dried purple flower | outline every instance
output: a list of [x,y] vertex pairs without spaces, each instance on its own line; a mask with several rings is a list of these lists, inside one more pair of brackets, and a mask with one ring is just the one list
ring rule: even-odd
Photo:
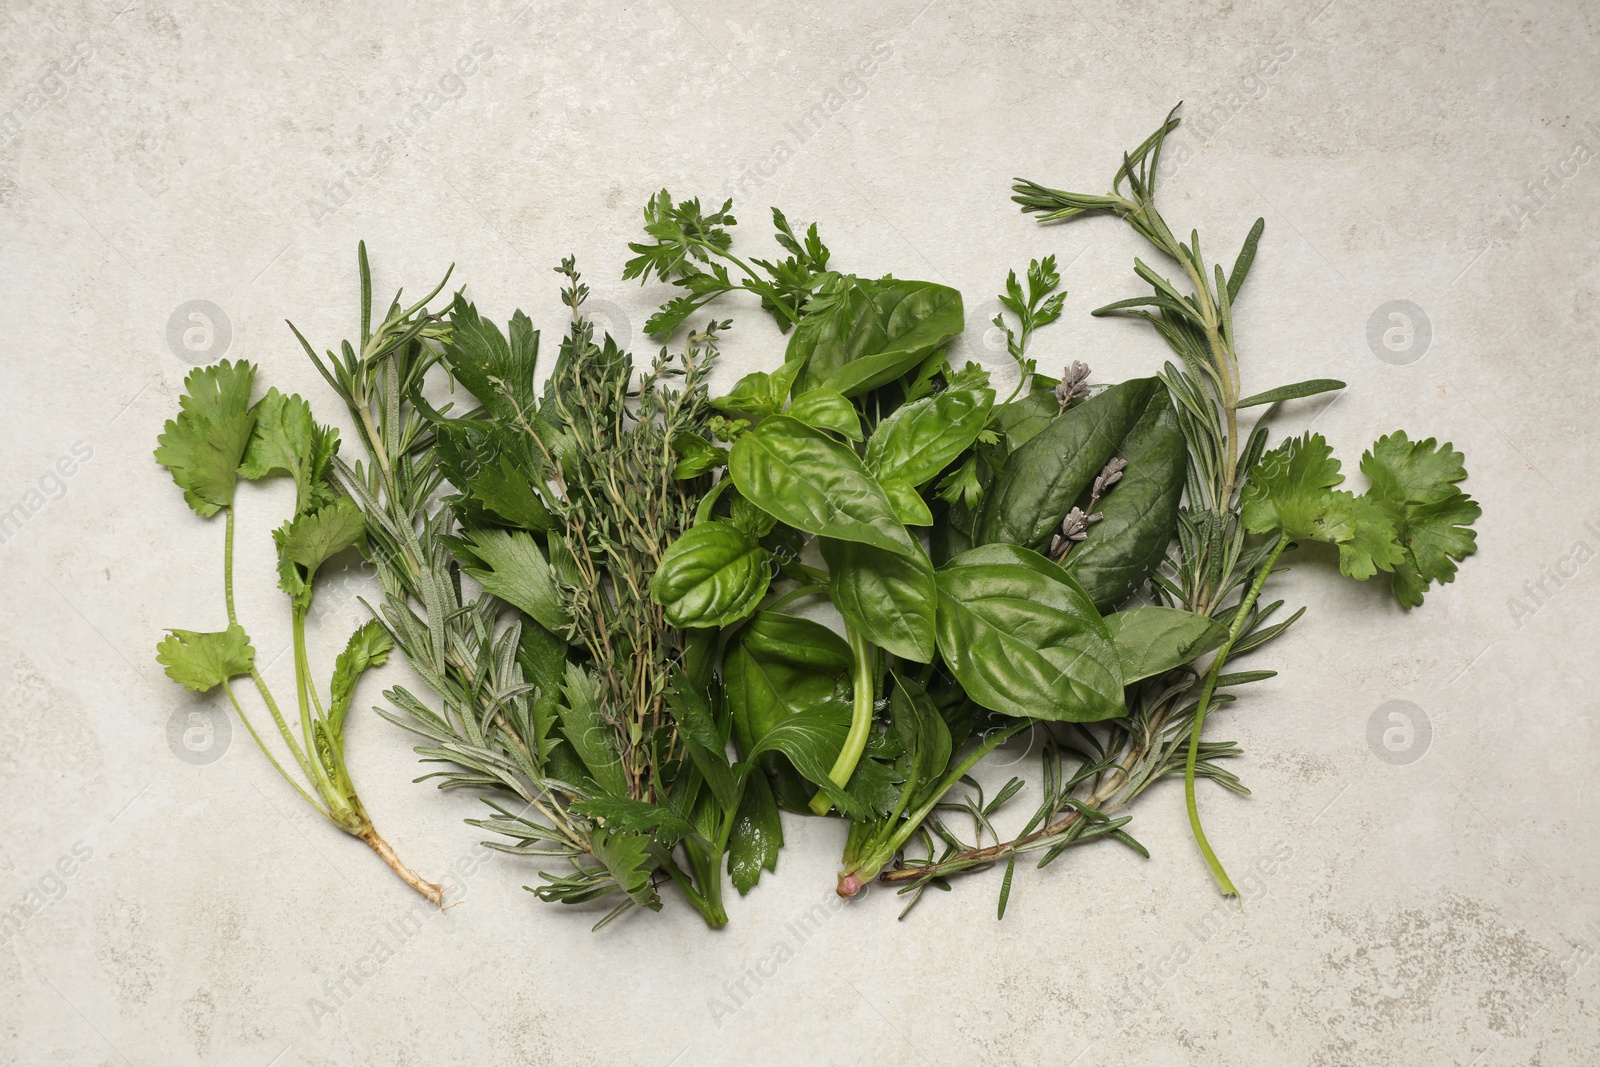
[[1100,513],[1085,514],[1079,507],[1074,507],[1063,519],[1059,531],[1053,536],[1049,552],[1049,558],[1057,563],[1066,556],[1072,546],[1086,538],[1089,525],[1099,522],[1104,516]]
[[1064,371],[1060,382],[1055,390],[1056,399],[1063,411],[1072,400],[1086,397],[1090,394],[1086,383],[1090,373],[1090,366],[1080,361],[1074,361]]
[[1123,473],[1127,465],[1126,460],[1119,458],[1113,458],[1105,466],[1096,478],[1092,488],[1090,508],[1113,486],[1122,479]]

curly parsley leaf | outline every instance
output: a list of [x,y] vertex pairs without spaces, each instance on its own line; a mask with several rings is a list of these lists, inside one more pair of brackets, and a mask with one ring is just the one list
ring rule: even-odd
[[255,427],[256,415],[248,404],[255,368],[247,362],[231,363],[226,361],[194,370],[186,379],[178,417],[167,421],[153,456],[168,469],[190,507],[204,518],[233,503],[239,468]]
[[243,628],[232,623],[225,631],[204,633],[175,629],[157,646],[157,659],[164,667],[169,678],[195,692],[204,692],[235,676],[249,673],[253,665],[254,651]]
[[1360,468],[1372,484],[1365,496],[1393,522],[1402,551],[1391,585],[1397,600],[1407,608],[1420,606],[1430,582],[1448,583],[1454,579],[1458,563],[1476,550],[1476,534],[1470,527],[1481,515],[1481,507],[1455,485],[1466,477],[1463,455],[1446,443],[1438,446],[1433,438],[1412,442],[1403,431],[1380,438],[1363,456]]

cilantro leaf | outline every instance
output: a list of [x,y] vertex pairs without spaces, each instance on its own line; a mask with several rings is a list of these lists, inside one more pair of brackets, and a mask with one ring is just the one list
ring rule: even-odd
[[1290,540],[1319,540],[1339,547],[1341,572],[1357,580],[1366,580],[1380,571],[1391,571],[1406,559],[1397,537],[1396,525],[1386,511],[1368,499],[1334,488],[1345,480],[1339,464],[1323,436],[1309,433],[1292,439],[1262,456],[1241,496],[1241,521],[1251,533],[1267,533],[1277,530]]
[[180,398],[180,413],[176,419],[167,421],[154,453],[155,459],[169,471],[191,508],[205,518],[232,504],[241,461],[252,435],[256,417],[248,403],[255,368],[247,362],[224,362],[196,369],[185,380],[186,393]]
[[[1343,524],[1352,521],[1347,515],[1329,514],[1335,503],[1332,489],[1344,481],[1339,461],[1333,458],[1331,448],[1320,434],[1308,434],[1300,438],[1293,438],[1262,456],[1241,496],[1241,520],[1248,531],[1259,534],[1279,530],[1289,539],[1305,538],[1337,543],[1341,531],[1347,539],[1351,530]],[[1330,537],[1329,523],[1335,526]]]
[[1356,580],[1367,580],[1380,570],[1387,572],[1405,561],[1407,555],[1397,541],[1396,528],[1384,511],[1366,498],[1341,491],[1335,491],[1329,514],[1338,518],[1326,528],[1337,534],[1341,573]]
[[1420,606],[1429,583],[1453,581],[1459,561],[1476,551],[1476,536],[1469,526],[1481,516],[1481,507],[1455,485],[1466,477],[1462,454],[1446,443],[1438,446],[1433,438],[1412,442],[1403,431],[1380,438],[1362,458],[1361,469],[1372,485],[1364,496],[1386,514],[1395,527],[1403,553],[1390,586],[1398,602],[1408,608]]
[[231,624],[226,631],[204,633],[174,629],[157,646],[157,659],[164,667],[169,678],[195,692],[204,692],[238,675],[249,673],[253,665],[254,651],[244,630],[236,624]]
[[245,361],[234,363],[224,360],[218,363],[197,368],[185,378],[185,394],[180,397],[180,411],[209,422],[219,422],[248,410],[256,366]]
[[366,622],[352,634],[344,651],[337,656],[331,686],[331,701],[328,713],[330,725],[335,734],[342,730],[343,723],[353,698],[356,683],[360,675],[369,668],[381,666],[387,659],[393,645],[392,637],[378,620],[374,619]]
[[238,472],[249,481],[264,478],[276,472],[287,474],[295,480],[297,491],[296,515],[330,504],[336,496],[327,476],[332,458],[339,448],[338,429],[316,424],[307,401],[296,394],[285,395],[273,387],[254,407],[255,429]]
[[326,560],[349,547],[364,544],[365,524],[361,511],[350,497],[342,497],[318,510],[299,515],[279,527],[273,534],[279,553],[280,588],[294,599],[296,606],[302,608],[309,606],[312,595],[311,584],[317,570]]

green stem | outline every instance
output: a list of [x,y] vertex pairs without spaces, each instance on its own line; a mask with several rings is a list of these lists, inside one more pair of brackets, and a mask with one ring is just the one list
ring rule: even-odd
[[898,824],[891,820],[884,825],[894,828],[894,832],[880,844],[875,842],[861,850],[864,858],[840,875],[841,886],[852,876],[857,887],[872,880],[906,844],[943,798],[982,758],[1025,728],[1034,725],[1033,720],[1020,719],[1013,724],[985,735],[982,741],[955,766],[949,769],[923,802]]
[[776,288],[756,274],[744,261],[734,254],[724,249],[702,242],[703,246],[714,254],[722,256],[737,265],[772,303],[782,311],[792,324],[798,324],[799,318],[798,312],[790,308],[777,294]]
[[1208,671],[1194,717],[1185,768],[1185,791],[1187,812],[1194,837],[1212,873],[1224,895],[1237,896],[1237,891],[1208,842],[1200,822],[1195,795],[1196,768],[1203,725],[1221,669],[1278,559],[1290,541],[1280,534],[1280,540],[1264,562],[1250,588],[1238,606],[1226,637]]
[[225,692],[239,717],[262,752],[277,771],[312,807],[325,816],[332,817],[304,788],[289,775],[264,743],[243,710],[228,682],[224,680],[222,684]]
[[[311,765],[290,731],[263,677],[252,661],[250,675],[296,760],[309,779],[315,780]],[[238,625],[235,605],[233,572],[235,519],[234,507],[230,506],[225,509],[224,587],[227,613],[230,626]],[[254,729],[250,728],[251,735],[256,737]],[[234,704],[237,710],[239,706],[235,699]],[[262,745],[263,752],[269,751]],[[313,802],[313,806],[323,810]],[[239,714],[244,718],[242,709]],[[260,737],[256,742],[261,745]]]
[[228,505],[225,509],[225,540],[224,573],[225,596],[227,615],[230,626],[237,625],[234,594],[233,571],[235,516],[234,508]]
[[[853,624],[846,622],[846,637],[854,657],[852,720],[844,745],[829,775],[830,781],[842,788],[848,784],[868,742],[874,713],[874,647]],[[819,790],[809,806],[815,815],[826,815],[833,804],[826,792]]]
[[297,693],[303,738],[311,756],[309,775],[323,797],[336,822],[342,827],[355,827],[359,820],[349,799],[335,785],[316,744],[317,732],[312,718],[310,700],[313,695],[305,639],[305,610],[296,604],[292,609],[292,621]]

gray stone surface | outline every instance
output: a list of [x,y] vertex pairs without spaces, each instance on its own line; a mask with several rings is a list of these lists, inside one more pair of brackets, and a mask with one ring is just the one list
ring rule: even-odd
[[[457,13],[447,5],[12,3],[0,21],[0,269],[6,295],[0,508],[12,509],[0,550],[0,870],[8,925],[0,949],[0,1062],[22,1064],[794,1063],[1560,1065],[1594,1063],[1599,946],[1593,551],[1600,548],[1595,420],[1600,114],[1593,5],[1298,3],[927,4],[495,3]],[[1268,233],[1238,317],[1249,387],[1332,374],[1351,386],[1333,407],[1307,401],[1281,414],[1285,431],[1314,420],[1350,465],[1372,437],[1400,426],[1464,448],[1484,513],[1476,558],[1410,616],[1313,562],[1282,578],[1278,594],[1311,610],[1269,657],[1280,674],[1216,717],[1213,735],[1239,738],[1250,799],[1203,793],[1212,839],[1237,874],[1262,859],[1243,910],[1219,904],[1170,783],[1141,801],[1134,826],[1154,856],[1090,847],[1043,872],[1021,869],[1005,922],[996,923],[994,875],[937,895],[901,924],[891,895],[876,892],[796,933],[804,913],[830,900],[840,826],[791,818],[782,863],[714,935],[678,903],[591,935],[591,917],[537,904],[527,863],[484,859],[463,819],[479,806],[419,784],[409,738],[368,712],[352,722],[352,770],[380,828],[425,875],[454,871],[460,905],[430,917],[374,857],[299,805],[242,732],[182,735],[219,704],[185,697],[152,662],[163,626],[218,626],[220,529],[191,515],[149,453],[191,364],[223,353],[260,362],[266,382],[307,394],[324,419],[342,416],[282,324],[290,316],[322,347],[355,329],[354,243],[369,242],[381,290],[429,286],[450,261],[481,307],[559,322],[554,262],[570,249],[633,342],[660,291],[616,280],[650,192],[738,197],[747,245],[764,248],[767,204],[820,223],[839,264],[959,286],[973,323],[957,355],[1005,363],[984,323],[1006,269],[1054,251],[1071,294],[1066,319],[1037,341],[1046,366],[1082,357],[1103,381],[1154,370],[1166,353],[1138,324],[1089,319],[1087,309],[1136,291],[1133,237],[1107,219],[1042,230],[1007,203],[1011,176],[1091,190],[1179,98],[1190,123],[1175,137],[1164,211],[1225,258],[1260,214]],[[289,498],[278,486],[242,495],[239,604],[266,659],[287,645],[267,538]],[[747,312],[732,336],[720,381],[774,360],[782,341]],[[322,665],[363,610],[346,591],[313,632]],[[1428,722],[1409,736],[1394,709]],[[794,132],[819,103],[819,130]]]

